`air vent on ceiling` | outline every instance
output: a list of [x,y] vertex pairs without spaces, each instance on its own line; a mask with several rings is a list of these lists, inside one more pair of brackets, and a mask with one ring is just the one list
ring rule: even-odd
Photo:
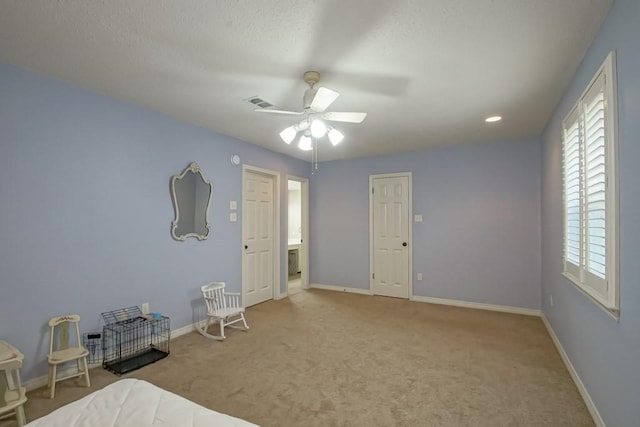
[[257,96],[255,96],[247,99],[246,100],[251,103],[261,108],[268,108],[273,106],[274,105],[270,103]]

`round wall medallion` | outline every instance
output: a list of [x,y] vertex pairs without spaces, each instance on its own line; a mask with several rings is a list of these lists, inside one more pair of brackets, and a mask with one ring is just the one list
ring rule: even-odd
[[240,156],[237,154],[233,154],[231,158],[231,163],[234,165],[239,165],[240,163]]

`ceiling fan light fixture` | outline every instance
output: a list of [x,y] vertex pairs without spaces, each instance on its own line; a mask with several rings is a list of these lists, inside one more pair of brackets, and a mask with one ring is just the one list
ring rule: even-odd
[[296,130],[295,126],[290,126],[283,130],[280,134],[281,139],[287,144],[290,144],[295,138],[297,134],[297,130]]
[[[318,169],[318,143],[326,136],[334,147],[344,139],[344,134],[330,126],[328,122],[362,123],[368,114],[361,112],[338,112],[326,111],[339,96],[339,92],[323,87],[316,87],[321,75],[316,71],[306,71],[303,78],[309,87],[304,93],[302,111],[293,111],[264,108],[254,110],[264,113],[284,115],[302,116],[300,121],[286,128],[279,133],[280,137],[287,145],[296,141],[299,149],[305,151],[311,151],[312,169]],[[259,106],[263,103],[271,104],[254,96],[249,102]]]
[[336,129],[332,128],[330,128],[327,134],[328,137],[333,146],[335,146],[341,142],[344,138],[344,136],[341,132]]
[[298,146],[301,150],[306,151],[312,150],[312,141],[310,137],[306,135],[304,135],[300,137],[300,138]]
[[318,119],[316,119],[312,121],[310,129],[311,130],[311,134],[316,138],[320,138],[324,136],[327,132],[327,127],[324,123],[324,122]]

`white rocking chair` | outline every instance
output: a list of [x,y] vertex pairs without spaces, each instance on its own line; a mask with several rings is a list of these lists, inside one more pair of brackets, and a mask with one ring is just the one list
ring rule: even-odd
[[[205,337],[217,340],[225,340],[224,328],[229,327],[246,330],[249,329],[244,316],[244,309],[240,303],[240,293],[235,293],[225,292],[225,282],[212,282],[212,283],[202,286],[201,289],[206,305],[207,313],[207,317],[203,325],[198,326],[198,331]],[[219,321],[220,335],[213,335],[208,332],[209,325]],[[244,326],[235,326],[237,322],[242,322]]]

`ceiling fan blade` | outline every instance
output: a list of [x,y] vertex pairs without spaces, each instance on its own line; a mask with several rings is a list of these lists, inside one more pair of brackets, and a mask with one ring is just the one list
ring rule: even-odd
[[323,87],[319,87],[310,105],[310,109],[316,112],[323,112],[336,100],[339,95],[339,93],[333,90]]
[[282,110],[278,110],[260,109],[256,109],[253,111],[263,113],[279,114],[294,115],[301,115],[305,112],[297,112]]
[[324,113],[322,117],[326,120],[331,121],[345,122],[354,123],[361,123],[366,117],[368,113],[360,112],[328,112]]

